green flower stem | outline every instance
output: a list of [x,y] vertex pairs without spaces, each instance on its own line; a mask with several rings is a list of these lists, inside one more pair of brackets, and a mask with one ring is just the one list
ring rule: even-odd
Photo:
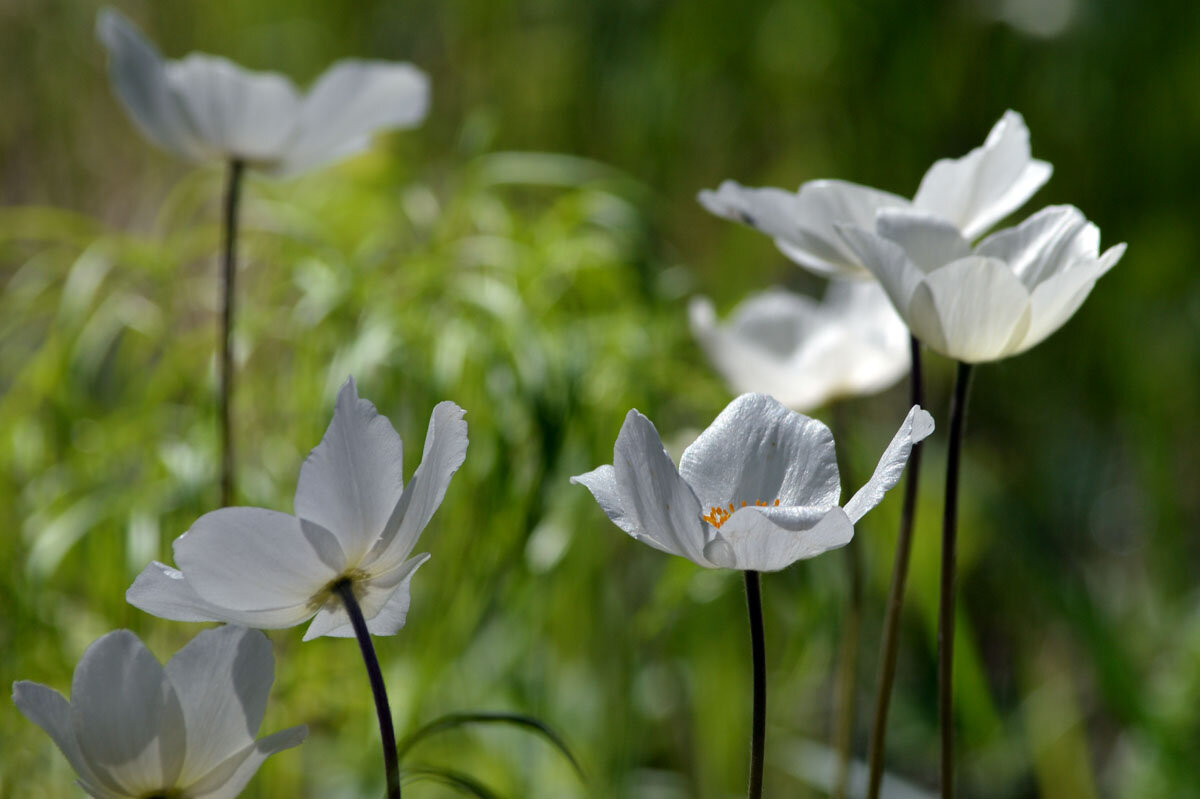
[[941,588],[938,625],[938,674],[939,720],[941,739],[941,794],[944,799],[953,799],[955,793],[953,748],[954,736],[953,689],[953,655],[955,623],[958,477],[967,399],[972,368],[970,364],[959,363],[951,406],[944,505],[941,574]]
[[[876,693],[876,700],[868,753],[869,768],[868,799],[879,799],[883,773],[887,724],[898,656],[900,620],[908,574],[918,493],[922,443],[913,444],[908,464],[903,502],[891,584],[886,608]],[[911,360],[910,391],[910,405],[924,405],[923,381],[920,344],[916,338],[910,336]]]
[[401,794],[398,753],[389,703],[380,667],[366,623],[348,580],[341,580],[332,588],[345,605],[358,641],[368,675],[376,707],[382,742],[387,788],[386,799],[400,799]]
[[759,573],[748,570],[744,572],[751,639],[753,670],[753,708],[750,768],[748,790],[748,799],[761,799],[763,778],[765,737],[766,693],[765,643]]
[[234,316],[236,268],[236,244],[238,221],[238,208],[241,184],[245,163],[238,159],[233,159],[229,163],[224,201],[224,238],[221,291],[222,295],[222,325],[220,333],[220,354],[218,398],[219,431],[221,451],[221,507],[227,507],[233,504],[234,476],[234,460],[231,429],[232,423],[230,406],[233,389],[233,372],[231,338]]

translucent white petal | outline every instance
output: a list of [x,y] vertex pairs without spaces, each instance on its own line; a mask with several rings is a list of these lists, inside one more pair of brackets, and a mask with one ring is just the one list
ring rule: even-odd
[[332,419],[320,443],[310,453],[301,467],[294,499],[295,512],[300,517],[317,523],[336,536],[350,564],[358,563],[382,533],[403,492],[403,442],[387,418],[379,414],[372,403],[358,396],[354,380],[350,377],[340,390]]
[[823,423],[789,410],[772,397],[761,394],[745,394],[732,401],[714,421],[683,453],[679,472],[696,493],[704,509],[747,503],[779,501],[782,506],[831,506],[837,504],[841,490],[832,434]]
[[233,799],[240,794],[268,756],[299,745],[307,735],[307,727],[302,725],[278,732],[258,740],[235,753],[192,784],[185,787],[185,792],[189,799]]
[[626,514],[619,492],[613,465],[603,465],[592,471],[571,477],[569,482],[586,487],[611,521],[635,538],[641,538],[641,532],[635,523]]
[[875,220],[875,233],[900,245],[911,263],[927,274],[951,262],[970,255],[972,249],[953,224],[929,212],[908,208],[902,209],[887,209],[880,211]]
[[41,684],[27,681],[18,681],[13,684],[13,702],[24,715],[48,734],[69,762],[91,795],[105,799],[122,796],[121,790],[103,768],[94,769],[83,756],[76,740],[71,718],[71,710],[69,702],[57,692]]
[[989,258],[971,256],[948,265],[929,274],[915,293],[909,308],[908,321],[915,335],[929,346],[947,357],[970,363],[999,359],[1012,353],[1027,331],[1030,323],[1030,296],[1020,281],[1003,262]]
[[1031,293],[1039,283],[1075,262],[1084,259],[1095,260],[1099,253],[1099,230],[1087,220],[1077,208],[1068,205],[1047,207],[1029,217],[1016,227],[999,231],[982,241],[975,251],[977,255],[997,258],[1005,262]]
[[796,195],[784,190],[770,187],[762,188],[747,187],[731,180],[723,181],[716,191],[704,190],[698,194],[698,200],[706,209],[715,215],[753,227],[774,239],[792,239],[798,234],[799,222]]
[[317,81],[304,99],[297,133],[290,143],[278,171],[291,174],[325,164],[358,150],[368,141],[371,134],[381,130],[412,127],[425,117],[429,101],[429,79],[423,72],[411,64],[379,61],[345,60],[332,65]]
[[909,200],[877,189],[839,180],[815,180],[804,183],[797,192],[795,207],[799,228],[797,236],[775,243],[795,262],[820,274],[845,278],[870,279],[857,254],[837,233],[836,225],[845,225],[873,229],[877,212],[882,209],[909,207]]
[[[396,634],[405,624],[410,603],[410,584],[415,571],[430,558],[429,554],[423,553],[408,560],[389,572],[371,579],[366,585],[365,593],[358,598],[369,631],[372,635],[385,636]],[[340,637],[356,637],[348,614],[341,605],[327,606],[319,612],[305,633],[304,640],[310,640],[319,636]]]
[[912,321],[908,313],[908,308],[917,287],[925,277],[922,271],[910,261],[902,247],[898,244],[874,233],[870,230],[858,227],[837,226],[837,230],[846,243],[857,255],[864,267],[874,275],[887,294],[893,306],[903,320],[912,328]]
[[1055,332],[1070,319],[1082,304],[1098,280],[1123,254],[1125,248],[1122,244],[1111,248],[1101,259],[1076,262],[1070,269],[1059,273],[1042,282],[1034,288],[1031,299],[1031,322],[1028,330],[1014,353],[1024,351],[1036,345]]
[[954,223],[968,240],[974,239],[1022,205],[1049,179],[1052,169],[1049,164],[1031,159],[1028,129],[1021,115],[1010,110],[993,127],[983,145],[960,158],[938,160],[924,175],[913,202],[915,207],[935,213]]
[[879,461],[872,476],[845,505],[845,511],[852,524],[856,523],[867,512],[878,505],[889,490],[897,484],[911,453],[912,446],[928,437],[934,431],[934,421],[931,415],[918,406],[913,406]]
[[101,637],[89,647],[75,669],[71,691],[71,720],[80,752],[96,771],[102,770],[128,795],[137,796],[174,785],[183,765],[186,745],[185,727],[178,698],[166,678],[163,668],[137,637],[127,630],[118,630]]
[[641,539],[664,551],[685,557],[702,566],[713,566],[703,555],[708,534],[700,517],[701,509],[699,500],[681,476],[664,448],[656,430],[651,422],[635,409],[627,414],[614,447],[614,474],[625,512],[631,523],[640,531]]
[[271,162],[281,158],[285,144],[291,137],[298,121],[299,99],[291,80],[278,73],[249,71],[221,57],[192,53],[182,60],[167,62],[165,66],[166,81],[200,138],[216,155],[243,159],[252,162]]
[[719,530],[720,542],[710,546],[707,552],[720,567],[743,570],[778,571],[800,560],[810,558],[846,544],[853,538],[854,526],[841,508],[817,507],[768,508],[749,507],[736,511]]
[[123,14],[106,7],[97,15],[96,36],[109,53],[109,76],[114,90],[135,125],[146,138],[163,149],[188,159],[197,160],[206,157],[206,150],[198,140],[195,129],[168,85],[162,59],[157,50]]
[[157,561],[146,566],[126,593],[126,599],[132,605],[161,618],[190,622],[222,621],[265,629],[281,628],[293,626],[312,616],[313,610],[307,601],[292,606],[258,611],[237,611],[219,606],[200,597],[191,586],[182,572]]
[[274,661],[270,642],[262,633],[235,626],[225,626],[201,632],[173,656],[165,667],[166,675],[179,699],[187,731],[187,755],[179,783],[188,785],[206,774],[228,757],[252,743],[261,724],[274,674]]
[[316,525],[286,514],[259,508],[222,508],[204,515],[174,543],[175,560],[198,595],[214,605],[236,611],[261,611],[294,608],[308,602],[345,568],[345,560],[333,535]]

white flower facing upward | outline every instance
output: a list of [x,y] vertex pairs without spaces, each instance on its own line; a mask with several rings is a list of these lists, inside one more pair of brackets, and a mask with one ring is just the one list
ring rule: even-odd
[[201,632],[163,667],[132,632],[119,629],[100,638],[87,649],[74,672],[69,701],[46,685],[22,680],[13,684],[13,700],[22,713],[50,736],[75,770],[80,788],[98,799],[231,799],[239,794],[269,755],[299,745],[308,731],[300,725],[255,741],[275,673],[270,642],[262,633],[231,625]]
[[694,298],[689,307],[690,327],[714,365],[735,393],[756,392],[772,395],[794,411],[810,411],[838,398],[873,394],[891,386],[910,370],[909,332],[878,283],[862,281],[832,281],[820,303],[805,296],[777,289],[755,295],[738,304],[727,323],[718,323],[712,304],[707,298]]
[[419,69],[407,63],[347,59],[333,64],[302,98],[289,78],[277,73],[248,71],[224,58],[194,53],[181,60],[164,60],[157,49],[122,14],[106,8],[97,17],[97,36],[109,53],[110,80],[117,95],[141,133],[160,148],[191,161],[240,160],[269,174],[288,175],[312,169],[365,150],[374,131],[416,126],[425,116],[428,104],[428,79]]
[[872,232],[858,228],[840,228],[847,242],[877,278],[914,335],[932,349],[964,363],[993,361],[1022,352],[1036,345],[1062,326],[1083,303],[1097,280],[1116,264],[1126,250],[1123,242],[1100,254],[1098,229],[1074,206],[1049,206],[1015,227],[996,232],[973,249],[954,227],[937,216],[913,210],[881,210]]
[[883,455],[870,480],[842,507],[838,506],[841,488],[833,438],[825,424],[785,408],[774,398],[761,394],[745,394],[732,401],[683,454],[678,470],[667,453],[652,422],[636,410],[629,411],[614,446],[614,463],[570,479],[588,488],[609,519],[634,538],[660,550],[684,557],[703,567],[773,572],[848,543],[853,536],[854,524],[897,483],[913,446],[934,431],[932,416],[914,405]]
[[926,172],[912,201],[888,192],[840,180],[817,180],[804,183],[796,193],[774,188],[747,188],[733,181],[724,181],[716,191],[700,191],[699,200],[713,214],[747,224],[772,237],[780,250],[792,261],[820,275],[870,280],[856,253],[837,235],[835,224],[873,229],[876,212],[885,208],[915,208],[934,214],[956,228],[967,240],[974,240],[1026,202],[1052,175],[1051,164],[1031,158],[1028,129],[1020,114],[1009,109],[993,127],[984,144],[958,159],[940,159]]
[[372,635],[392,635],[404,626],[410,602],[409,584],[416,569],[430,557],[427,553],[408,558],[419,536],[441,503],[453,474],[463,462],[468,441],[463,409],[452,402],[441,402],[432,411],[421,463],[406,487],[403,482],[402,441],[387,419],[368,401],[359,398],[352,378],[340,390],[333,418],[322,440],[302,464],[294,500],[296,515],[249,507],[222,508],[204,515],[173,543],[177,570],[156,561],[147,566],[126,593],[129,603],[162,618],[184,621],[224,621],[259,628],[288,628],[314,617],[303,640],[321,636],[354,637],[353,627],[335,588],[348,581]]

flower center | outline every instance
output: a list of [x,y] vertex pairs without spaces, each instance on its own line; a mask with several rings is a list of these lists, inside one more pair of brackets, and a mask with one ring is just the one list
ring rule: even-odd
[[343,603],[336,591],[344,584],[350,584],[352,592],[356,600],[361,600],[366,588],[365,584],[368,577],[367,572],[359,569],[351,569],[328,583],[313,595],[308,604],[311,609],[315,611],[323,608],[334,611],[343,607]]
[[[722,506],[712,506],[708,514],[703,514],[702,518],[710,524],[718,529],[733,515],[737,508],[734,502],[730,502],[727,509]],[[759,500],[753,503],[753,507],[767,507],[780,505],[780,499],[775,499],[773,503],[774,504]],[[741,509],[750,506],[747,501],[741,501],[740,505]]]

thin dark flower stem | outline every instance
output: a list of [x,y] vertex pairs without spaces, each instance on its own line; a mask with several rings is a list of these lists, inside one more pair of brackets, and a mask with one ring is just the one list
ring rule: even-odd
[[229,161],[224,201],[224,240],[221,283],[222,305],[222,325],[219,338],[220,352],[218,399],[219,431],[221,450],[221,505],[225,507],[233,504],[234,482],[234,458],[232,440],[231,400],[233,391],[233,369],[231,343],[236,293],[236,243],[238,228],[238,208],[242,178],[245,164],[239,158]]
[[[861,546],[856,538],[843,548],[842,556],[847,572],[848,591],[835,676],[833,720],[831,742],[837,757],[832,799],[845,799],[848,789],[856,716],[859,649],[863,609],[863,567]],[[848,439],[842,404],[832,406],[832,424],[835,440],[843,444],[842,452]],[[843,459],[840,471],[842,485],[857,485]]]
[[748,570],[744,572],[751,639],[753,670],[753,707],[750,768],[748,788],[748,799],[761,799],[764,765],[766,698],[766,679],[765,642],[759,572]]
[[971,364],[959,363],[950,412],[950,424],[944,506],[941,575],[941,588],[938,625],[938,675],[939,721],[941,740],[941,794],[944,799],[953,799],[955,794],[954,773],[953,653],[954,643],[956,595],[957,513],[958,479],[967,400],[972,369]]
[[386,799],[400,799],[401,793],[397,747],[389,703],[379,663],[361,610],[353,594],[351,583],[346,579],[336,584],[333,589],[343,602],[349,615],[363,657],[376,707],[382,742],[387,790]]
[[[888,716],[898,657],[900,621],[907,581],[918,494],[922,444],[917,442],[912,448],[907,468],[904,495],[891,584],[886,609],[876,692],[876,699],[869,745],[869,768],[868,799],[879,799],[882,782]],[[910,336],[911,362],[910,389],[910,405],[924,405],[923,377],[920,344],[915,337]]]

